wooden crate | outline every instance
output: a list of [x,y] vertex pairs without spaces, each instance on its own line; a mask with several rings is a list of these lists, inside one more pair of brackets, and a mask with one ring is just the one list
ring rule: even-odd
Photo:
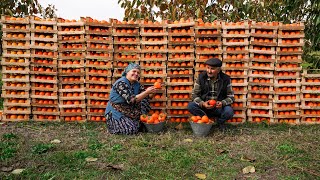
[[223,53],[222,46],[218,46],[214,47],[213,46],[209,47],[205,46],[197,46],[196,49],[195,53],[198,55],[199,53],[199,55],[202,54],[221,54]]
[[99,115],[91,114],[87,114],[87,121],[94,122],[106,122],[106,117],[105,119],[104,115]]
[[18,50],[10,49],[12,50],[3,49],[3,53],[2,56],[6,58],[20,58],[18,59],[30,58],[30,50]]
[[141,38],[141,42],[140,40],[141,45],[164,45],[168,44],[168,37],[166,36],[151,36],[147,35],[149,36],[142,36]]
[[[87,67],[86,70],[85,74],[87,75],[85,76],[104,76],[102,77],[108,76],[106,77],[110,76],[108,77],[112,76],[112,72],[111,69],[102,69],[94,67]],[[102,68],[104,68],[103,66]]]
[[130,44],[131,45],[140,45],[140,39],[138,37],[132,36],[124,36],[122,37],[116,36],[112,39],[114,39],[113,44],[115,45],[117,44],[122,45],[120,44],[126,45]]
[[169,53],[168,56],[168,61],[194,61],[195,58],[194,53]]
[[90,60],[105,61],[112,61],[113,59],[113,53],[111,52],[92,52],[87,51],[87,53],[86,57],[85,57],[87,61]]
[[85,92],[88,93],[94,92],[103,93],[110,93],[112,86],[111,84],[105,85],[94,84],[90,84],[86,83],[86,85]]
[[281,22],[279,22],[279,30],[288,30],[293,31],[300,30],[304,30],[305,27],[304,22],[298,22],[289,24],[285,24]]
[[303,50],[301,46],[289,47],[279,47],[278,45],[276,54],[279,55],[301,55],[303,54]]
[[288,30],[282,30],[282,29],[278,31],[278,38],[304,38],[305,36],[304,30],[292,30],[286,29]]
[[166,44],[162,45],[155,44],[157,45],[141,45],[141,53],[164,53],[168,52],[167,46]]
[[5,32],[5,30],[2,34],[2,40],[11,41],[30,41],[31,37],[30,39],[30,33],[28,32]]
[[31,33],[31,41],[35,41],[48,42],[58,42],[58,37],[56,33],[52,34],[48,33],[45,29],[44,32],[40,32],[36,31]]
[[28,16],[21,18],[12,17],[7,15],[3,15],[2,17],[1,15],[1,22],[4,24],[28,24],[30,23],[30,19],[29,16]]
[[142,76],[140,79],[140,81],[142,84],[149,85],[153,85],[155,82],[159,82],[165,84],[166,80],[166,77],[165,76],[161,77],[146,77]]
[[55,84],[59,81],[58,80],[57,78],[58,78],[56,74],[55,75],[51,74],[53,75],[45,75],[39,74],[36,72],[38,74],[31,74],[30,77],[31,75],[30,80],[30,82],[47,83]]
[[241,124],[246,122],[246,117],[233,117],[232,119],[228,120],[227,119],[227,123],[229,123],[233,125]]
[[107,85],[111,83],[111,77],[100,76],[96,76],[88,75],[87,74],[85,82],[90,84],[94,84]]
[[274,96],[274,101],[277,103],[285,103],[300,102],[300,94],[292,94],[294,93],[288,94],[290,93],[286,94],[277,94],[277,92]]
[[285,123],[293,125],[297,125],[300,124],[300,118],[292,117],[293,118],[288,117],[285,117],[281,118],[274,118],[274,119],[273,123],[276,124],[281,123]]
[[113,66],[112,61],[108,60],[104,60],[98,59],[100,60],[92,59],[86,59],[85,66],[85,67],[91,69],[89,68],[105,69],[109,69],[109,70],[113,68]]
[[168,94],[173,93],[188,93],[192,92],[193,85],[175,85],[169,86],[168,84],[167,88],[167,92]]
[[237,23],[233,22],[227,22],[223,21],[221,22],[222,26],[222,29],[249,29],[250,25],[249,27],[249,23],[248,21],[236,22]]
[[140,61],[167,61],[168,57],[167,59],[167,54],[165,53],[159,53],[154,52],[150,53],[141,53],[140,56]]
[[274,94],[274,89],[273,85],[264,85],[262,84],[249,82],[248,91],[248,93],[259,94]]
[[259,70],[255,69],[249,69],[248,71],[249,77],[256,78],[262,77],[269,78],[274,78],[274,75],[272,70],[265,70],[257,69]]
[[254,109],[248,108],[247,112],[247,116],[250,117],[266,117],[273,118],[273,111],[274,110],[265,108],[259,109]]
[[251,53],[262,54],[266,54],[275,55],[276,53],[276,47],[267,47],[254,45],[250,45],[250,47],[249,52]]
[[2,98],[29,98],[30,96],[29,90],[18,90],[14,89],[10,90],[6,89],[3,89],[1,95]]
[[[58,96],[57,91],[40,91],[40,92],[37,90],[32,90],[30,97],[36,99],[58,99]],[[43,94],[40,94],[41,93]]]
[[88,35],[94,35],[107,36],[111,36],[112,34],[112,28],[111,24],[107,25],[109,24],[92,24],[90,25],[86,24],[85,29],[85,33]]
[[302,38],[293,39],[283,38],[278,38],[278,46],[281,47],[289,47],[304,46],[304,39]]
[[184,85],[193,85],[193,77],[191,76],[179,76],[175,77],[167,77],[167,83],[165,83],[169,86],[171,86],[175,85],[173,86]]
[[304,98],[306,99],[301,100],[301,109],[306,109],[304,110],[310,109],[314,110],[316,109],[320,109],[320,106],[319,99],[308,99]]
[[20,114],[18,115],[23,114],[21,115],[27,114],[31,114],[31,107],[29,106],[4,106],[3,112],[5,113],[3,114],[18,114],[16,115]]
[[224,37],[222,40],[223,47],[224,46],[248,46],[249,44],[249,39],[248,37],[242,38],[235,38],[237,39],[232,38],[228,38]]
[[262,93],[252,93],[250,90],[247,95],[247,100],[250,101],[255,101],[268,102],[273,100],[274,96],[274,94],[272,93],[267,93],[269,92],[264,93],[260,92]]
[[320,124],[320,116],[318,115],[316,116],[302,116],[300,120],[300,124]]
[[21,114],[18,115],[14,113],[15,114],[6,114],[6,112],[3,112],[2,119],[1,121],[8,122],[15,122],[28,121],[30,120],[30,116],[29,114],[25,114],[21,115]]
[[164,61],[160,61],[155,60],[151,61],[141,61],[140,64],[141,68],[144,69],[159,69],[166,68],[166,62]]
[[[58,33],[58,42],[61,43],[85,43],[86,41],[85,34],[67,34],[59,35]],[[101,39],[101,43],[105,42],[104,41],[104,38],[102,36],[99,40],[98,38],[99,42]]]
[[247,103],[247,108],[252,109],[259,109],[272,110],[273,108],[273,104],[272,100],[268,101],[264,101],[262,102],[258,100],[257,101],[254,99],[250,99],[252,100],[248,100]]
[[195,37],[192,35],[182,35],[182,33],[179,37],[179,35],[169,35],[168,38],[169,41],[168,44],[178,44],[176,45],[182,44],[180,45],[185,44],[194,44],[195,40]]
[[174,68],[172,69],[167,69],[167,77],[183,77],[193,75],[193,69],[179,68]]
[[86,99],[97,100],[109,100],[110,91],[108,92],[86,92]]

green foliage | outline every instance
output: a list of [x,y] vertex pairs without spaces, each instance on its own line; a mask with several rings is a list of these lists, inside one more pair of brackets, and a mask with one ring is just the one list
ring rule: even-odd
[[1,0],[0,9],[0,14],[2,15],[6,15],[18,17],[24,17],[30,15],[40,14],[43,18],[51,17],[49,18],[54,17],[57,15],[55,13],[57,9],[56,9],[54,5],[48,4],[48,6],[46,7],[41,6],[38,0],[22,0],[24,1],[18,0]]
[[55,147],[53,144],[46,144],[40,143],[32,147],[32,153],[35,154],[42,154],[47,152]]
[[18,136],[12,133],[6,133],[2,135],[2,138],[0,142],[0,161],[3,161],[10,158],[14,157],[17,152],[18,147],[18,143],[16,141],[18,138]]

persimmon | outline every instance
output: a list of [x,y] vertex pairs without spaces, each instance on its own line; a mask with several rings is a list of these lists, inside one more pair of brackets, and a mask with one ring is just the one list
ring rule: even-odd
[[155,81],[154,86],[156,89],[161,89],[161,83],[157,82],[156,83]]
[[213,106],[212,107],[216,105],[216,101],[214,100],[209,100],[208,104],[209,102],[209,105]]

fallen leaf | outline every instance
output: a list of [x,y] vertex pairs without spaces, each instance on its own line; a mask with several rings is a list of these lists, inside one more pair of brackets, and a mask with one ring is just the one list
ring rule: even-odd
[[194,141],[191,139],[184,139],[183,141],[185,142],[192,143]]
[[5,172],[9,172],[13,170],[13,167],[3,167],[2,166],[1,171]]
[[17,175],[22,173],[25,169],[16,169],[11,172],[12,174],[16,174]]
[[115,165],[110,164],[106,166],[108,167],[106,168],[110,168],[116,170],[124,170],[124,165],[123,164]]
[[174,128],[177,130],[182,130],[183,128],[183,127],[182,123],[181,123]]
[[94,162],[98,160],[98,158],[88,157],[84,159],[86,160],[84,161],[90,162]]
[[205,174],[201,174],[198,173],[194,175],[199,179],[206,179],[206,175]]
[[58,139],[55,139],[50,142],[56,144],[58,144],[62,142]]
[[253,162],[257,159],[256,158],[252,156],[244,155],[242,155],[240,160],[242,161]]
[[248,166],[244,168],[243,168],[242,172],[243,170],[243,174],[254,173],[255,171],[255,167],[253,166]]
[[220,154],[227,153],[228,151],[224,149],[217,149],[217,153]]

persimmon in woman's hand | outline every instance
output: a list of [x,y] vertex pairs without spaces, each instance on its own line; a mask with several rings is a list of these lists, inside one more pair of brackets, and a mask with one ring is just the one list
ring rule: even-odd
[[161,83],[159,82],[155,82],[154,85],[155,89],[161,89]]

